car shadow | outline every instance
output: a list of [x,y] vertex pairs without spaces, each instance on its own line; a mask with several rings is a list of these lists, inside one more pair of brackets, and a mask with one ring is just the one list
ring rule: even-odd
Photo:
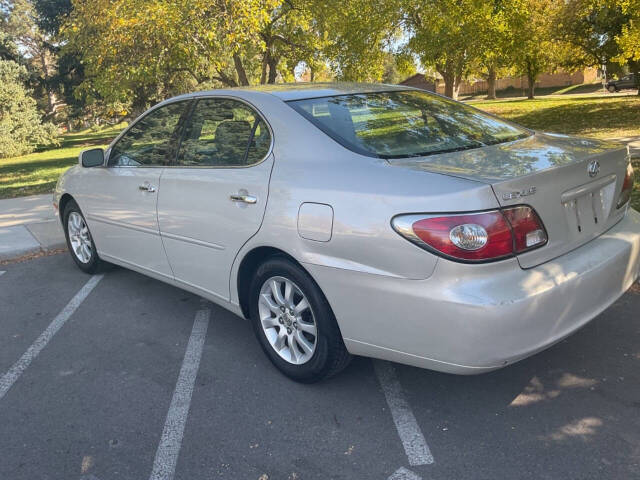
[[477,376],[457,376],[396,365],[399,377],[411,406],[436,459],[430,478],[496,478],[496,471],[509,478],[637,478],[640,471],[640,315],[640,294],[633,288],[610,308],[574,335],[545,351],[501,370]]

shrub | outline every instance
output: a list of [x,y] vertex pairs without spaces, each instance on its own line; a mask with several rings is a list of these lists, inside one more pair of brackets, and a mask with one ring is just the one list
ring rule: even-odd
[[0,59],[0,158],[16,156],[32,152],[39,145],[45,145],[58,144],[56,127],[50,122],[43,123],[37,108],[36,101],[30,96],[30,92],[25,86],[24,81],[27,76],[27,71],[24,67],[13,61]]

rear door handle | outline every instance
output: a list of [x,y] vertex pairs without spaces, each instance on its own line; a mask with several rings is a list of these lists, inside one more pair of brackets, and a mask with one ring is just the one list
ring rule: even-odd
[[157,192],[156,191],[156,187],[147,182],[143,183],[145,184],[139,185],[139,190],[148,192],[153,193]]
[[231,195],[230,196],[230,200],[234,202],[240,202],[248,204],[256,204],[258,199],[254,196],[246,194],[233,194]]

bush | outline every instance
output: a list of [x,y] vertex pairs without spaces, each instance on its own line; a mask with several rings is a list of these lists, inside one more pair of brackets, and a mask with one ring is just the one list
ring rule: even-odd
[[24,81],[27,76],[27,71],[24,67],[13,61],[0,59],[0,158],[16,156],[32,152],[37,146],[53,145],[58,144],[56,127],[50,122],[43,123],[37,108],[36,101],[30,96],[30,92],[25,86]]

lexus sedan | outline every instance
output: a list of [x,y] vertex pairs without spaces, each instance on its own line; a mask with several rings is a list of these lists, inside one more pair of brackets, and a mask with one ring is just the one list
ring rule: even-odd
[[620,144],[531,131],[447,98],[406,87],[362,84],[302,84],[199,92],[166,100],[140,116],[106,148],[82,151],[79,163],[60,178],[54,196],[73,261],[85,272],[95,272],[104,261],[117,264],[193,292],[249,320],[266,355],[283,374],[302,382],[316,381],[338,373],[354,354],[368,356],[451,373],[466,374],[486,372],[508,365],[552,345],[586,324],[623,294],[638,277],[640,265],[640,214],[628,206],[634,179],[628,149]]

